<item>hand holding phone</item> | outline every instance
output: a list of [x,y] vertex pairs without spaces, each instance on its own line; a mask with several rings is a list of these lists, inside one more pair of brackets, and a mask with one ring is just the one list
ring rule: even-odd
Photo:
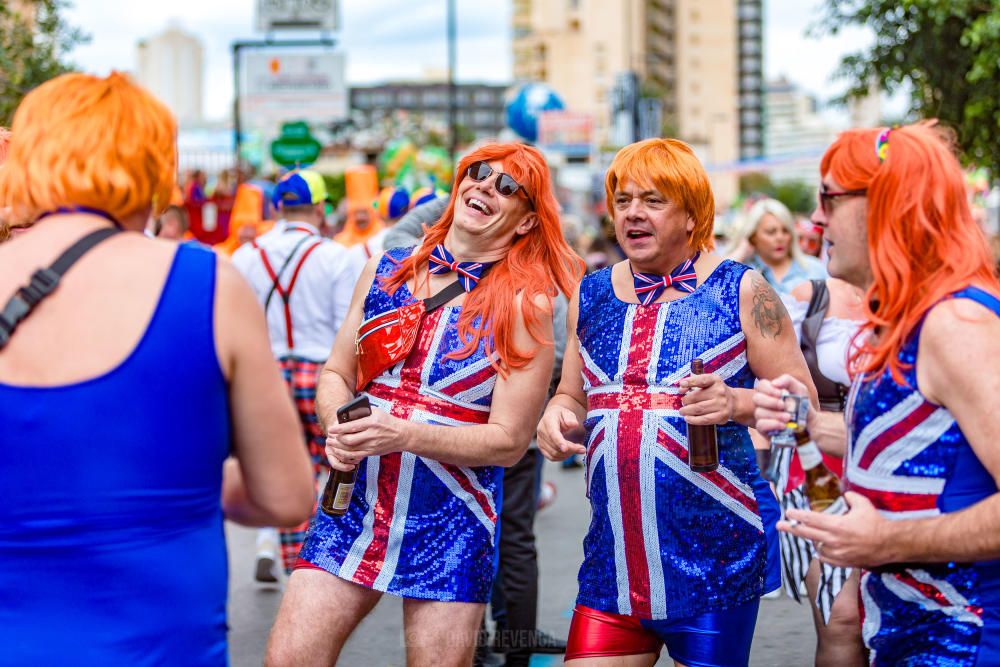
[[[321,502],[321,508],[327,515],[334,516],[343,515],[349,507],[357,476],[357,466],[353,471],[347,472],[336,470],[332,470],[323,494]],[[371,407],[367,395],[361,395],[338,408],[336,414],[338,423],[345,423],[363,418],[371,415]]]

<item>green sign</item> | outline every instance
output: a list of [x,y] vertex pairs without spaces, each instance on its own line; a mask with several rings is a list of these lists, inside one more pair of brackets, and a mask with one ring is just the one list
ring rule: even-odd
[[277,163],[286,167],[292,167],[314,163],[320,154],[321,145],[311,134],[307,123],[303,122],[282,123],[281,133],[279,137],[271,143],[270,152],[272,159]]

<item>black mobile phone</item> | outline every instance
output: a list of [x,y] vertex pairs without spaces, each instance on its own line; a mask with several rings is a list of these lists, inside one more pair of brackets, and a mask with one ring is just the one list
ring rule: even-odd
[[338,423],[344,423],[357,420],[371,415],[371,408],[369,400],[366,395],[361,395],[338,408],[336,414]]

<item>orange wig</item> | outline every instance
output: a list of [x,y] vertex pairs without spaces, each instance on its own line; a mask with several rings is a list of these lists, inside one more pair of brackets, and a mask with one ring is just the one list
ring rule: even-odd
[[458,164],[457,177],[448,205],[439,222],[428,229],[422,245],[408,258],[402,261],[393,275],[386,280],[385,287],[391,293],[426,268],[432,249],[443,242],[453,222],[458,187],[472,162],[501,160],[505,172],[521,184],[538,218],[538,224],[526,234],[515,237],[505,258],[496,263],[475,289],[467,294],[458,323],[459,334],[468,344],[454,356],[460,358],[474,352],[485,337],[487,354],[496,355],[495,367],[504,375],[511,369],[525,366],[534,356],[534,350],[519,350],[514,344],[516,310],[513,296],[521,295],[521,309],[528,332],[539,345],[552,343],[541,334],[541,317],[549,314],[534,303],[539,294],[555,297],[558,292],[570,295],[584,272],[584,262],[574,253],[564,239],[548,166],[538,149],[517,143],[486,144],[466,156]]
[[[847,190],[867,189],[866,227],[873,282],[867,291],[866,322],[859,334],[860,344],[851,359],[851,371],[880,374],[889,368],[896,383],[904,383],[899,352],[930,308],[950,293],[974,284],[1000,293],[989,245],[973,217],[967,200],[964,174],[945,136],[929,121],[890,130],[884,162],[880,163],[876,151],[876,140],[882,129],[857,129],[842,133],[823,156],[820,172]],[[876,312],[871,310],[872,301],[878,304]]]
[[0,166],[6,161],[11,135],[11,133],[7,128],[0,127]]
[[608,170],[605,181],[607,211],[614,211],[613,201],[616,190],[619,186],[631,182],[643,187],[651,187],[685,210],[695,223],[688,242],[694,251],[706,251],[714,248],[713,228],[715,215],[714,195],[707,174],[691,148],[685,143],[676,139],[652,138],[626,146],[617,153]]
[[9,156],[0,174],[0,206],[10,206],[15,222],[28,222],[45,212],[61,207],[84,206],[102,210],[120,220],[143,211],[152,206],[157,214],[169,204],[175,181],[176,161],[176,125],[172,115],[164,105],[121,73],[114,72],[106,78],[77,73],[62,75],[41,85],[26,96],[14,115]]

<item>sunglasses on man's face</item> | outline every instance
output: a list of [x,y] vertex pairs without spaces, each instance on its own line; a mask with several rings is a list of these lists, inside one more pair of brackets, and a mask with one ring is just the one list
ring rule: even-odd
[[863,189],[839,191],[825,191],[821,189],[819,192],[820,205],[824,215],[828,216],[831,214],[833,206],[832,205],[837,198],[846,197],[867,196],[867,190]]
[[484,161],[477,161],[468,166],[467,173],[468,177],[477,182],[481,182],[489,178],[492,174],[497,173],[498,175],[494,185],[495,189],[500,196],[510,197],[516,194],[523,187],[508,174],[501,172],[495,172],[489,164]]

